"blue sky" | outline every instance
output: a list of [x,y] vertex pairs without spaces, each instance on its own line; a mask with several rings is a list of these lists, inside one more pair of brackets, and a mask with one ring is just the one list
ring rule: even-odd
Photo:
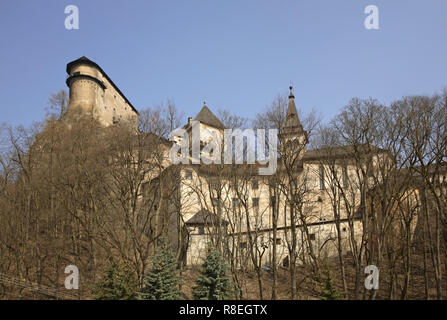
[[[153,1],[77,1],[73,0],[33,1],[0,1],[0,98],[0,122],[29,125],[33,120],[42,120],[49,95],[65,87],[66,63],[84,55],[96,62],[105,70],[138,110],[171,98],[187,116],[194,116],[200,109],[204,98],[211,109],[225,108],[246,117],[252,117],[267,106],[276,94],[286,92],[291,80],[293,84],[297,107],[307,112],[314,108],[322,113],[327,121],[353,97],[374,97],[385,103],[409,94],[430,94],[447,87],[447,0],[332,0],[282,1],[264,0],[242,1],[223,0]],[[368,30],[364,29],[365,6],[375,4],[380,10],[380,30]],[[80,30],[66,30],[64,7],[71,4],[79,6]]]

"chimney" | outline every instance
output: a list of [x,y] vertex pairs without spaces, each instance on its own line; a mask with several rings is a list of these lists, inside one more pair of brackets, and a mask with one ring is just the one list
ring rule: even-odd
[[188,124],[191,125],[192,123],[192,117],[188,117]]

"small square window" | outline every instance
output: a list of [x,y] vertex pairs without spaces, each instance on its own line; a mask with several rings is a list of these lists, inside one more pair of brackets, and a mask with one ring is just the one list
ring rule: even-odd
[[276,241],[276,245],[281,245],[282,241],[282,239],[281,238],[277,238]]
[[192,171],[187,170],[186,172],[185,170],[185,179],[188,180],[192,180]]
[[214,180],[210,180],[209,185],[211,190],[218,190],[220,189],[219,185],[219,181],[212,179]]
[[252,201],[253,203],[253,207],[259,207],[259,198],[253,198]]
[[199,235],[203,235],[204,233],[204,226],[199,226],[198,229],[198,233]]
[[310,241],[311,239],[312,241],[316,239],[316,235],[314,234],[309,234]]
[[259,189],[259,185],[258,180],[253,180],[252,183],[252,189],[255,190]]

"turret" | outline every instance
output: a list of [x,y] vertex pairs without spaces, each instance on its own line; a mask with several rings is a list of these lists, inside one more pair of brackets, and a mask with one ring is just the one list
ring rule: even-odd
[[[289,88],[290,90],[287,113],[286,114],[286,119],[284,127],[280,131],[280,142],[283,147],[288,149],[290,154],[297,154],[297,156],[302,157],[306,151],[306,146],[308,142],[308,134],[304,129],[299,119],[294,99],[295,98],[292,91],[293,87],[291,85]],[[284,148],[283,152],[286,152]]]
[[136,127],[137,122],[138,112],[114,83],[98,64],[97,64],[84,56],[67,64],[66,70],[68,75],[66,82],[70,92],[69,97],[69,103],[67,112],[67,116],[76,115],[88,115],[96,118],[105,126],[111,125],[123,120],[131,121]]
[[298,117],[298,114],[294,100],[295,98],[292,91],[294,87],[290,86],[289,89],[290,89],[287,113],[286,114],[286,119],[285,124],[281,131],[281,139],[286,140],[293,140],[299,138],[302,143],[307,143],[308,138],[307,133],[304,129]]

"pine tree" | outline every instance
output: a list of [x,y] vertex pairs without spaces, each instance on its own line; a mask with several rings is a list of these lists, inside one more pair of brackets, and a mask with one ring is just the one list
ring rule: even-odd
[[136,299],[137,286],[137,282],[136,278],[132,272],[126,268],[121,267],[120,265],[112,260],[110,260],[107,268],[101,280],[95,284],[92,293],[95,299],[102,300],[125,300]]
[[202,266],[202,270],[197,282],[197,286],[193,288],[193,294],[195,299],[207,300],[225,300],[233,294],[231,279],[226,274],[228,268],[219,252],[215,250],[211,250],[206,257]]
[[162,239],[158,248],[157,253],[152,260],[150,270],[144,277],[144,284],[140,295],[142,299],[151,300],[171,300],[180,299],[181,293],[179,289],[181,278],[178,274],[177,265],[175,258],[168,246],[166,240]]
[[323,300],[339,300],[341,299],[341,295],[339,291],[336,288],[334,284],[329,270],[328,269],[325,273],[325,277],[324,282],[320,296]]

